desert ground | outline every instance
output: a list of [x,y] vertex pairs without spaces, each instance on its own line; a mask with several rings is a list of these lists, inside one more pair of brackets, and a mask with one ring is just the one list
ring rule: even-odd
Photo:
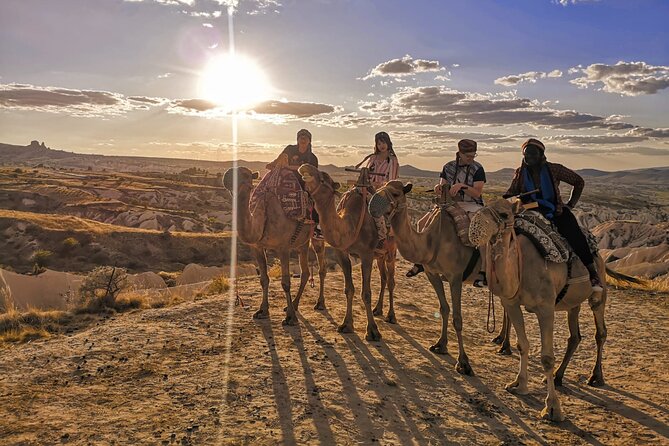
[[[586,384],[595,354],[594,327],[590,311],[586,306],[581,313],[582,342],[571,363],[559,392],[567,420],[556,425],[538,418],[546,392],[540,376],[538,329],[533,315],[526,314],[530,339],[530,395],[519,397],[504,391],[504,385],[514,379],[519,357],[499,356],[486,328],[487,293],[466,286],[463,295],[465,345],[476,376],[460,376],[454,369],[457,344],[453,330],[449,329],[449,355],[437,356],[427,349],[439,336],[438,301],[425,277],[400,278],[396,291],[397,326],[378,320],[382,342],[364,341],[365,313],[358,297],[354,306],[356,333],[342,335],[335,330],[346,310],[341,273],[330,273],[327,278],[326,311],[312,310],[317,290],[309,287],[300,307],[299,327],[282,327],[283,294],[277,281],[271,283],[271,318],[253,321],[252,314],[260,301],[260,285],[255,277],[239,279],[238,290],[246,306],[235,306],[229,295],[216,295],[165,308],[142,310],[111,316],[66,334],[22,344],[4,344],[0,361],[0,436],[3,444],[403,444],[669,444],[669,315],[666,294],[611,289],[607,306],[608,339],[605,347],[604,368],[606,386],[594,389]],[[567,342],[566,316],[556,319],[556,356],[560,358]],[[410,266],[401,260],[398,272],[403,272]],[[501,309],[497,302],[497,326]]]

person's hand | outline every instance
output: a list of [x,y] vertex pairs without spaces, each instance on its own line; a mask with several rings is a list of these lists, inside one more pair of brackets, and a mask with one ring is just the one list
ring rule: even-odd
[[465,188],[469,187],[468,186],[462,183],[457,183],[450,187],[450,189],[449,192],[452,197],[456,196],[461,189]]
[[437,196],[441,196],[442,190],[442,185],[440,184],[438,184],[434,186],[434,191]]

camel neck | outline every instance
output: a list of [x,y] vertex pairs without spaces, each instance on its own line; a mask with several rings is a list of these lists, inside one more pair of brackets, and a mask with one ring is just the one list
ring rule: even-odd
[[410,262],[424,264],[434,259],[433,250],[437,248],[430,246],[428,235],[429,228],[422,232],[418,232],[411,223],[408,216],[408,211],[406,206],[396,212],[391,221],[391,225],[395,234],[396,241],[398,249],[403,257]]
[[262,236],[262,231],[264,228],[264,221],[259,223],[258,219],[264,219],[265,206],[258,206],[258,210],[255,215],[251,214],[249,207],[249,203],[251,194],[251,189],[247,187],[243,186],[238,188],[237,195],[237,212],[238,224],[237,229],[239,237],[246,243],[257,243]]
[[486,267],[488,280],[490,289],[495,295],[509,299],[515,296],[519,288],[520,282],[520,247],[516,237],[512,237],[512,230],[505,230],[502,236],[491,246],[489,246],[486,253],[488,258]]
[[316,210],[318,212],[322,231],[325,238],[329,244],[335,248],[350,245],[348,242],[355,229],[355,224],[349,218],[341,217],[337,211],[334,197],[334,193],[331,189],[324,187],[320,187],[320,189],[311,194],[314,201]]

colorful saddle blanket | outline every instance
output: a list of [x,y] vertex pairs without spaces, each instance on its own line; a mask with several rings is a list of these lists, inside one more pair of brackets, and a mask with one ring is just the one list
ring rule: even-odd
[[[556,263],[566,263],[573,254],[573,250],[567,241],[558,231],[554,224],[545,218],[541,213],[532,211],[527,211],[515,216],[514,225],[517,234],[521,234],[527,236],[533,243],[546,260]],[[581,227],[593,255],[597,255],[598,249],[596,239],[590,231]]]
[[294,171],[284,168],[278,168],[270,171],[263,177],[258,185],[253,191],[249,203],[250,211],[253,213],[258,205],[265,197],[268,193],[272,193],[276,195],[286,216],[289,218],[297,220],[303,220],[310,217],[313,205],[308,194],[303,188]]

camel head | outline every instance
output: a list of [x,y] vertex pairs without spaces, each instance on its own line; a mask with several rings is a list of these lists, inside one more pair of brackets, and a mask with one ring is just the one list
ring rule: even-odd
[[410,183],[403,185],[401,181],[394,180],[387,183],[376,192],[372,197],[369,204],[369,210],[374,219],[384,215],[393,215],[399,209],[406,208],[406,194],[412,190],[413,185]]
[[312,165],[304,164],[298,168],[298,173],[301,175],[304,182],[306,191],[310,194],[314,194],[322,185],[331,190],[335,194],[340,185],[339,183],[334,181],[327,172],[322,172]]
[[481,246],[497,239],[504,231],[513,229],[514,216],[519,210],[517,206],[504,199],[495,199],[476,213],[471,220],[469,230],[469,240],[477,246]]
[[239,167],[235,168],[231,168],[226,171],[223,177],[223,184],[226,189],[232,193],[235,176],[235,170],[237,173],[237,185],[245,185],[251,188],[253,187],[253,180],[258,178],[259,174],[258,172],[253,172],[249,169],[245,167]]

